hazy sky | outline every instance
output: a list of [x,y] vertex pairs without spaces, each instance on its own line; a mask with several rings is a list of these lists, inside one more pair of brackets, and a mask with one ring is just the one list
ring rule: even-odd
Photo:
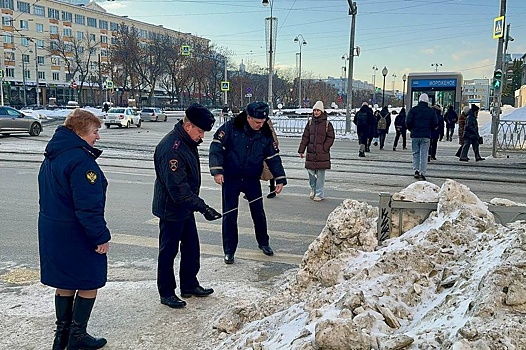
[[[401,78],[404,73],[434,71],[432,64],[440,63],[439,71],[460,71],[466,79],[491,77],[495,63],[497,40],[492,37],[493,19],[499,15],[501,0],[356,0],[357,6],[355,45],[360,47],[361,53],[354,61],[354,78],[372,82],[373,66],[377,66],[376,85],[381,87],[382,77],[381,70],[385,65],[388,69],[385,86],[391,88],[394,78],[397,90],[402,88]],[[242,59],[266,68],[265,20],[270,14],[270,7],[264,7],[260,0],[119,0],[98,2],[109,12],[154,24],[161,24],[168,28],[183,32],[187,32],[210,39],[213,45],[226,48],[233,52],[232,61],[238,66]],[[278,17],[276,56],[275,67],[296,67],[296,54],[300,47],[293,39],[300,33],[308,44],[302,48],[302,77],[324,78],[328,76],[341,77],[343,64],[342,55],[349,53],[350,19],[347,0],[273,0],[273,16]],[[511,24],[511,36],[516,40],[509,43],[508,53],[526,53],[526,0],[507,0],[507,12],[506,21]]]

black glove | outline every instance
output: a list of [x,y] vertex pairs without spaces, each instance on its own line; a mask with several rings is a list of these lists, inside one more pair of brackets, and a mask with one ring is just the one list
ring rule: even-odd
[[204,216],[206,220],[211,221],[216,220],[222,217],[222,215],[210,206],[206,206],[205,210],[202,213]]

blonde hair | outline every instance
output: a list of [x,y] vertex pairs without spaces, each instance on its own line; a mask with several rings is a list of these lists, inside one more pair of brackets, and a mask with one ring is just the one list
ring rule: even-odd
[[100,127],[102,124],[101,120],[91,112],[80,108],[77,108],[68,114],[64,123],[66,127],[74,132],[79,135],[84,135],[90,132],[90,128],[93,126]]

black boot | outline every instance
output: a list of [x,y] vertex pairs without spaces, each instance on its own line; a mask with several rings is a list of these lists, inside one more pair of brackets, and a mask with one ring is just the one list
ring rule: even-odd
[[64,350],[68,343],[69,331],[72,318],[72,310],[73,306],[74,296],[63,296],[55,295],[55,308],[57,321],[56,322],[56,326],[55,336],[52,349],[55,350]]
[[275,181],[274,179],[270,179],[270,184],[269,186],[270,192],[267,196],[267,198],[272,198],[276,197],[275,189],[276,189],[275,185]]
[[73,311],[73,316],[70,330],[68,346],[68,350],[93,349],[98,349],[107,344],[107,340],[103,338],[95,338],[88,334],[86,330],[88,321],[96,298],[88,299],[76,295]]

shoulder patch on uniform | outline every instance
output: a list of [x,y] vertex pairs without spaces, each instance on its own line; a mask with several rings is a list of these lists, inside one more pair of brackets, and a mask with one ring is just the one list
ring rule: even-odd
[[180,140],[175,140],[174,144],[172,148],[172,149],[177,150],[178,150],[179,147],[181,142]]
[[223,140],[221,139],[225,136],[225,132],[224,131],[220,131],[218,134],[217,138],[219,139],[217,140]]
[[174,172],[175,171],[178,169],[178,160],[176,159],[172,159],[170,160],[169,161],[169,166],[170,170]]
[[97,173],[95,171],[91,170],[90,170],[86,172],[86,177],[87,181],[91,184],[95,184],[97,180]]

